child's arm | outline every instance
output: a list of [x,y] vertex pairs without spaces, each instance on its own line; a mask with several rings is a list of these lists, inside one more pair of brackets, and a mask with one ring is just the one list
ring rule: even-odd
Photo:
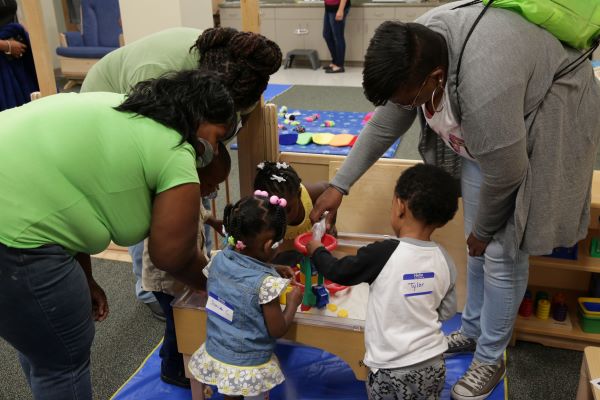
[[457,303],[455,285],[457,273],[454,263],[452,259],[442,247],[440,247],[445,257],[448,267],[450,275],[450,285],[446,294],[442,300],[437,310],[440,322],[452,318],[456,314],[457,310]]
[[262,308],[265,322],[270,336],[274,338],[280,338],[287,332],[293,320],[296,311],[302,300],[302,292],[298,287],[294,287],[292,291],[286,294],[286,308],[282,311],[278,297],[266,304],[262,304]]
[[307,247],[312,260],[319,272],[323,274],[326,278],[334,282],[344,285],[355,285],[364,282],[371,284],[377,277],[399,244],[397,240],[390,239],[373,243],[359,249],[356,256],[347,256],[341,259],[336,258],[317,241],[311,241]]
[[214,216],[210,215],[211,216],[207,217],[204,223],[212,227],[219,235],[223,236],[223,231],[222,233],[223,227],[223,221],[215,218]]

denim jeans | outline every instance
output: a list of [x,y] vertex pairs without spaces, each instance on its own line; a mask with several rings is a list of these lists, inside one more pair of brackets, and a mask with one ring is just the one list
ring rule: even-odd
[[16,249],[0,244],[0,311],[0,336],[18,351],[21,364],[35,400],[87,400],[92,398],[90,371],[90,350],[95,332],[90,294],[85,274],[75,259],[59,246],[54,245],[31,249]]
[[336,21],[335,17],[337,12],[325,11],[324,18],[323,36],[326,42],[332,58],[332,63],[340,67],[344,67],[346,46],[344,35],[345,23],[349,8],[348,6],[344,11],[344,18],[340,21]]
[[179,352],[177,347],[175,327],[172,307],[170,303],[174,300],[173,296],[160,292],[153,292],[165,315],[166,320],[163,343],[159,352],[159,355],[161,359],[161,373],[169,377],[183,376],[184,367],[183,356]]
[[132,259],[133,267],[133,271],[136,278],[135,289],[136,296],[138,300],[144,303],[151,303],[156,301],[156,299],[152,292],[145,291],[142,287],[142,270],[143,268],[142,259],[144,247],[144,241],[142,241],[130,247],[129,246],[128,251]]
[[[477,257],[467,256],[467,296],[465,308],[462,317],[462,331],[464,335],[477,340],[477,347],[474,358],[482,362],[490,363],[498,361],[502,356],[511,336],[513,326],[520,303],[527,287],[529,267],[528,254],[519,251],[515,254],[509,254],[495,237],[488,245],[483,256]],[[482,178],[481,171],[477,163],[463,158],[461,182],[464,212],[465,235],[469,236],[478,211],[479,195]]]
[[[212,237],[211,232],[212,234],[211,226],[206,224],[204,225],[205,241],[205,245],[206,253],[210,255],[212,248],[213,243],[212,242]],[[210,211],[211,209],[211,202],[209,199],[203,198],[202,201],[203,206],[205,210]]]

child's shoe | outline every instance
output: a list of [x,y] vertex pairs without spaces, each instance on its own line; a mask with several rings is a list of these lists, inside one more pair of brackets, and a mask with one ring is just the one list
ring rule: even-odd
[[162,372],[160,377],[163,382],[180,387],[185,388],[190,388],[190,382],[189,378],[185,377],[185,375],[183,371],[181,371],[181,372],[175,375],[167,375],[163,373]]
[[496,386],[504,377],[506,370],[504,360],[502,359],[494,364],[482,363],[476,360],[473,361],[467,371],[456,383],[452,388],[451,395],[452,399],[457,400],[482,400],[488,397]]
[[448,344],[448,350],[443,354],[446,356],[450,356],[463,353],[475,352],[477,343],[475,339],[470,338],[466,336],[460,331],[456,331],[451,333],[446,337]]

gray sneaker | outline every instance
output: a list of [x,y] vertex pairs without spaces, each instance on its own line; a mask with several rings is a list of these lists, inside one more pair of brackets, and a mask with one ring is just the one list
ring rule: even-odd
[[475,352],[477,343],[475,339],[470,338],[466,336],[460,331],[455,331],[446,336],[448,344],[448,348],[444,354],[444,356],[450,356],[459,354],[464,353],[470,353]]
[[503,378],[506,370],[503,358],[497,364],[487,364],[474,360],[466,372],[457,382],[452,388],[451,395],[452,399],[457,400],[481,400],[487,398],[496,386]]

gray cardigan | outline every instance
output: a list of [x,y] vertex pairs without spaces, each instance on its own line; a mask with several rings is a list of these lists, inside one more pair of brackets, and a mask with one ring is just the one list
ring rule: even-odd
[[[453,10],[460,2],[453,2],[431,10],[416,21],[443,35],[448,43],[449,69],[446,90],[455,113],[461,121],[463,137],[470,152],[480,165],[483,177],[478,214],[473,229],[475,236],[486,241],[494,237],[504,241],[509,251],[520,249],[530,254],[549,254],[555,247],[572,245],[586,236],[589,217],[591,178],[600,135],[600,87],[594,77],[590,62],[585,62],[574,72],[553,83],[554,75],[580,53],[561,44],[554,36],[511,11],[490,8],[477,26],[467,45],[463,56],[458,89],[456,85],[456,66],[467,32],[483,8],[481,4]],[[424,161],[441,166],[456,177],[460,176],[460,157],[451,151],[425,123],[421,110],[406,111],[389,103],[376,110],[332,183],[341,188],[348,190],[394,141],[403,135],[418,115],[422,127],[419,149]],[[460,95],[460,114],[457,101],[457,91]]]

